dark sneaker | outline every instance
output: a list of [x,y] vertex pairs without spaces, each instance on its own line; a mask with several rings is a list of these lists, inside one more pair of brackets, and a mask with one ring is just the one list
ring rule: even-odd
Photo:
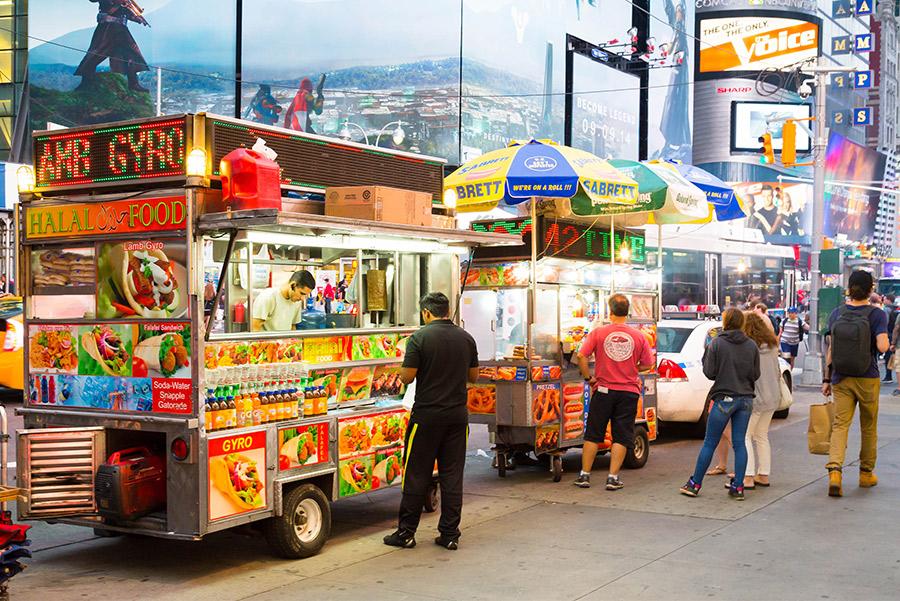
[[624,487],[624,483],[616,476],[608,476],[606,483],[606,490],[611,491],[622,489]]
[[573,483],[576,486],[583,488],[590,488],[590,474],[580,474]]
[[693,478],[689,478],[689,480],[680,489],[681,494],[691,497],[696,497],[700,494],[701,485],[697,484],[693,481]]
[[398,530],[391,534],[384,537],[383,542],[385,545],[402,548],[412,548],[416,546],[416,542],[414,537],[414,533],[407,530],[398,529]]
[[449,550],[454,551],[459,548],[459,541],[458,537],[453,537],[441,535],[434,539],[435,544]]
[[744,486],[731,486],[729,488],[728,495],[735,500],[739,501],[743,501],[745,497],[744,496]]

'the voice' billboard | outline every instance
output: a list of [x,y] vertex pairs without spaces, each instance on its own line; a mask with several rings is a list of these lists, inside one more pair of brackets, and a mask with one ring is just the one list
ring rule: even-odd
[[728,16],[702,19],[697,26],[700,47],[698,71],[702,74],[710,73],[759,71],[769,68],[781,68],[817,57],[819,48],[819,27],[817,23],[799,19],[763,16]]

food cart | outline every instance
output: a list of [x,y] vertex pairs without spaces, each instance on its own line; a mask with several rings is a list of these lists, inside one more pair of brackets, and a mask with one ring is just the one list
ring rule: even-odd
[[[27,496],[19,505],[19,517],[91,527],[99,533],[130,533],[185,540],[259,521],[273,552],[288,558],[305,557],[319,552],[330,532],[330,502],[400,483],[406,414],[399,375],[406,340],[419,324],[418,298],[427,291],[442,290],[453,300],[458,295],[460,257],[478,245],[513,241],[501,235],[323,216],[320,203],[284,197],[283,211],[271,208],[211,211],[220,201],[218,160],[236,148],[265,144],[279,153],[282,191],[298,197],[333,186],[385,184],[440,195],[441,161],[202,114],[34,133],[35,172],[21,171],[19,222],[26,336],[24,430],[18,432],[18,483]],[[326,313],[311,298],[295,330],[252,331],[253,306],[263,288],[280,288],[300,268],[347,284]],[[434,510],[438,491],[434,485],[425,509]]]
[[[532,217],[475,222],[471,225],[475,231],[518,235],[520,245],[476,250],[473,261],[463,269],[464,287],[460,305],[461,325],[477,339],[482,378],[469,389],[470,422],[488,424],[495,439],[499,476],[505,476],[512,453],[529,452],[549,458],[554,480],[560,481],[565,450],[582,445],[590,393],[573,359],[584,336],[607,317],[607,299],[612,292],[627,294],[631,302],[631,324],[646,336],[655,354],[659,296],[659,272],[644,269],[644,233],[623,229],[615,230],[615,242],[610,229],[592,228],[591,224],[537,216],[538,261],[535,270],[531,266],[533,226]],[[641,374],[643,388],[636,416],[635,446],[625,460],[626,467],[641,468],[649,458],[649,442],[657,438],[656,373]],[[601,451],[611,448],[609,430]],[[528,329],[529,315],[535,316],[533,329]]]

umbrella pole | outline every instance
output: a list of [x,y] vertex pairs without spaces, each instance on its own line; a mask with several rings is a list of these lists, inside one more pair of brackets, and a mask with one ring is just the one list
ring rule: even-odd
[[530,275],[531,283],[530,287],[529,312],[529,325],[527,333],[526,348],[526,356],[529,362],[529,368],[531,360],[533,341],[533,329],[535,325],[536,314],[537,286],[537,269],[538,247],[538,229],[536,207],[536,197],[531,197],[531,204],[530,208],[531,218],[531,264]]
[[657,223],[658,250],[657,257],[658,280],[657,297],[657,320],[662,319],[663,307],[662,298],[663,276],[663,254],[662,233],[661,224]]
[[615,294],[615,257],[616,253],[614,224],[615,216],[613,215],[610,219],[610,228],[611,248],[610,252],[611,256],[610,262],[611,266],[610,295]]

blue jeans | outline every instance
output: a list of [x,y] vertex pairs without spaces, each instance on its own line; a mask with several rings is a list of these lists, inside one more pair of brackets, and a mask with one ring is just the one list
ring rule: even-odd
[[736,485],[742,486],[746,471],[748,457],[745,442],[746,434],[752,411],[753,397],[734,397],[729,400],[719,399],[714,402],[709,414],[703,446],[698,457],[692,480],[697,484],[701,484],[704,476],[711,463],[716,448],[729,421],[733,424],[731,436],[734,453],[735,473],[734,481]]

